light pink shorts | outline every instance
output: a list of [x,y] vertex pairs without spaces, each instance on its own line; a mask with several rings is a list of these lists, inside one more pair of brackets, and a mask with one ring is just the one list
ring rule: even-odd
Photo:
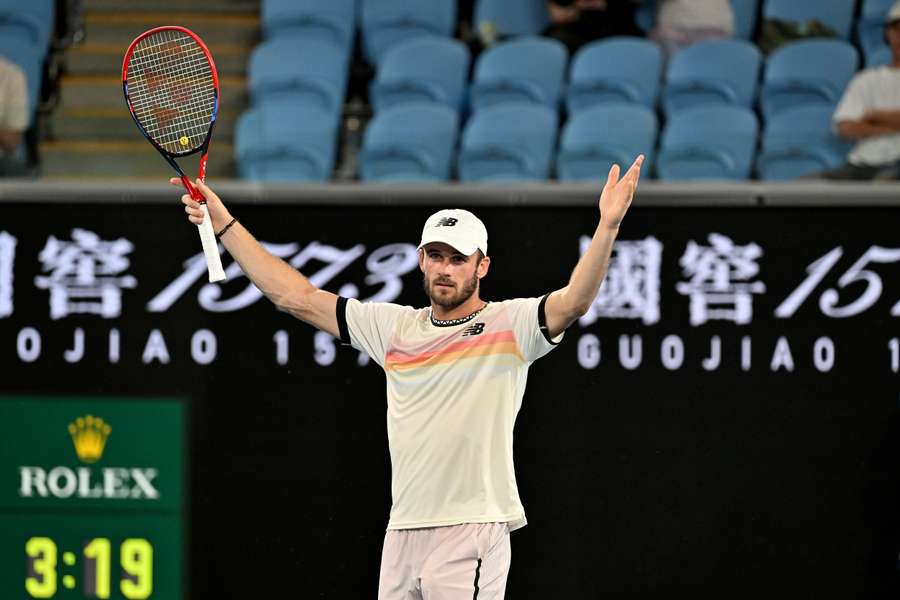
[[503,600],[511,559],[508,523],[472,523],[451,526],[400,530],[388,530],[385,536],[380,574],[378,600]]

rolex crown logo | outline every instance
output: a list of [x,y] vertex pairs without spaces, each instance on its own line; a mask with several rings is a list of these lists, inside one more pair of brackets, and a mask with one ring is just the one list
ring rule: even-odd
[[102,457],[106,441],[113,428],[101,418],[88,415],[78,418],[69,425],[68,429],[73,441],[76,452],[80,460],[86,463],[94,463]]

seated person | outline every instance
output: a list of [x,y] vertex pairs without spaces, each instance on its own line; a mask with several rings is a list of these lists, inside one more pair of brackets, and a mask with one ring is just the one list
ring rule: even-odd
[[729,0],[659,0],[657,12],[656,25],[650,35],[662,48],[665,54],[670,57],[679,50],[700,41],[733,37],[735,28],[734,23],[734,14]]
[[23,134],[29,122],[27,94],[25,75],[17,65],[0,56],[0,176],[17,175],[23,175],[25,171],[24,163],[15,156],[22,142]]
[[642,32],[635,22],[635,9],[642,0],[551,0],[547,5],[551,25],[545,30],[544,35],[557,39],[567,46],[570,55],[574,54],[582,45],[601,38],[620,35],[643,36]]
[[833,115],[833,124],[836,131],[843,138],[857,141],[843,166],[817,175],[829,179],[868,180],[872,179],[895,180],[900,176],[900,0],[890,8],[886,22],[886,37],[891,50],[892,59],[890,64],[862,70],[852,79]]

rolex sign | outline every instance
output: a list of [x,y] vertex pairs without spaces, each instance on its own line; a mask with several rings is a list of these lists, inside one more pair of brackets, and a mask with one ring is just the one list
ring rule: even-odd
[[181,403],[177,401],[148,399],[0,398],[0,482],[0,509],[48,507],[122,509],[180,510],[183,503],[182,460],[183,456]]

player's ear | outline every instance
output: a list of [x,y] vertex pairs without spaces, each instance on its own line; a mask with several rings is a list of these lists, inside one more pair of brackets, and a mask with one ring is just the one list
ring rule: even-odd
[[424,255],[425,257],[424,249],[420,248],[417,251],[419,267],[421,272],[425,273],[424,264]]
[[476,273],[479,279],[483,278],[487,275],[490,265],[490,257],[484,256],[479,263],[477,268]]

